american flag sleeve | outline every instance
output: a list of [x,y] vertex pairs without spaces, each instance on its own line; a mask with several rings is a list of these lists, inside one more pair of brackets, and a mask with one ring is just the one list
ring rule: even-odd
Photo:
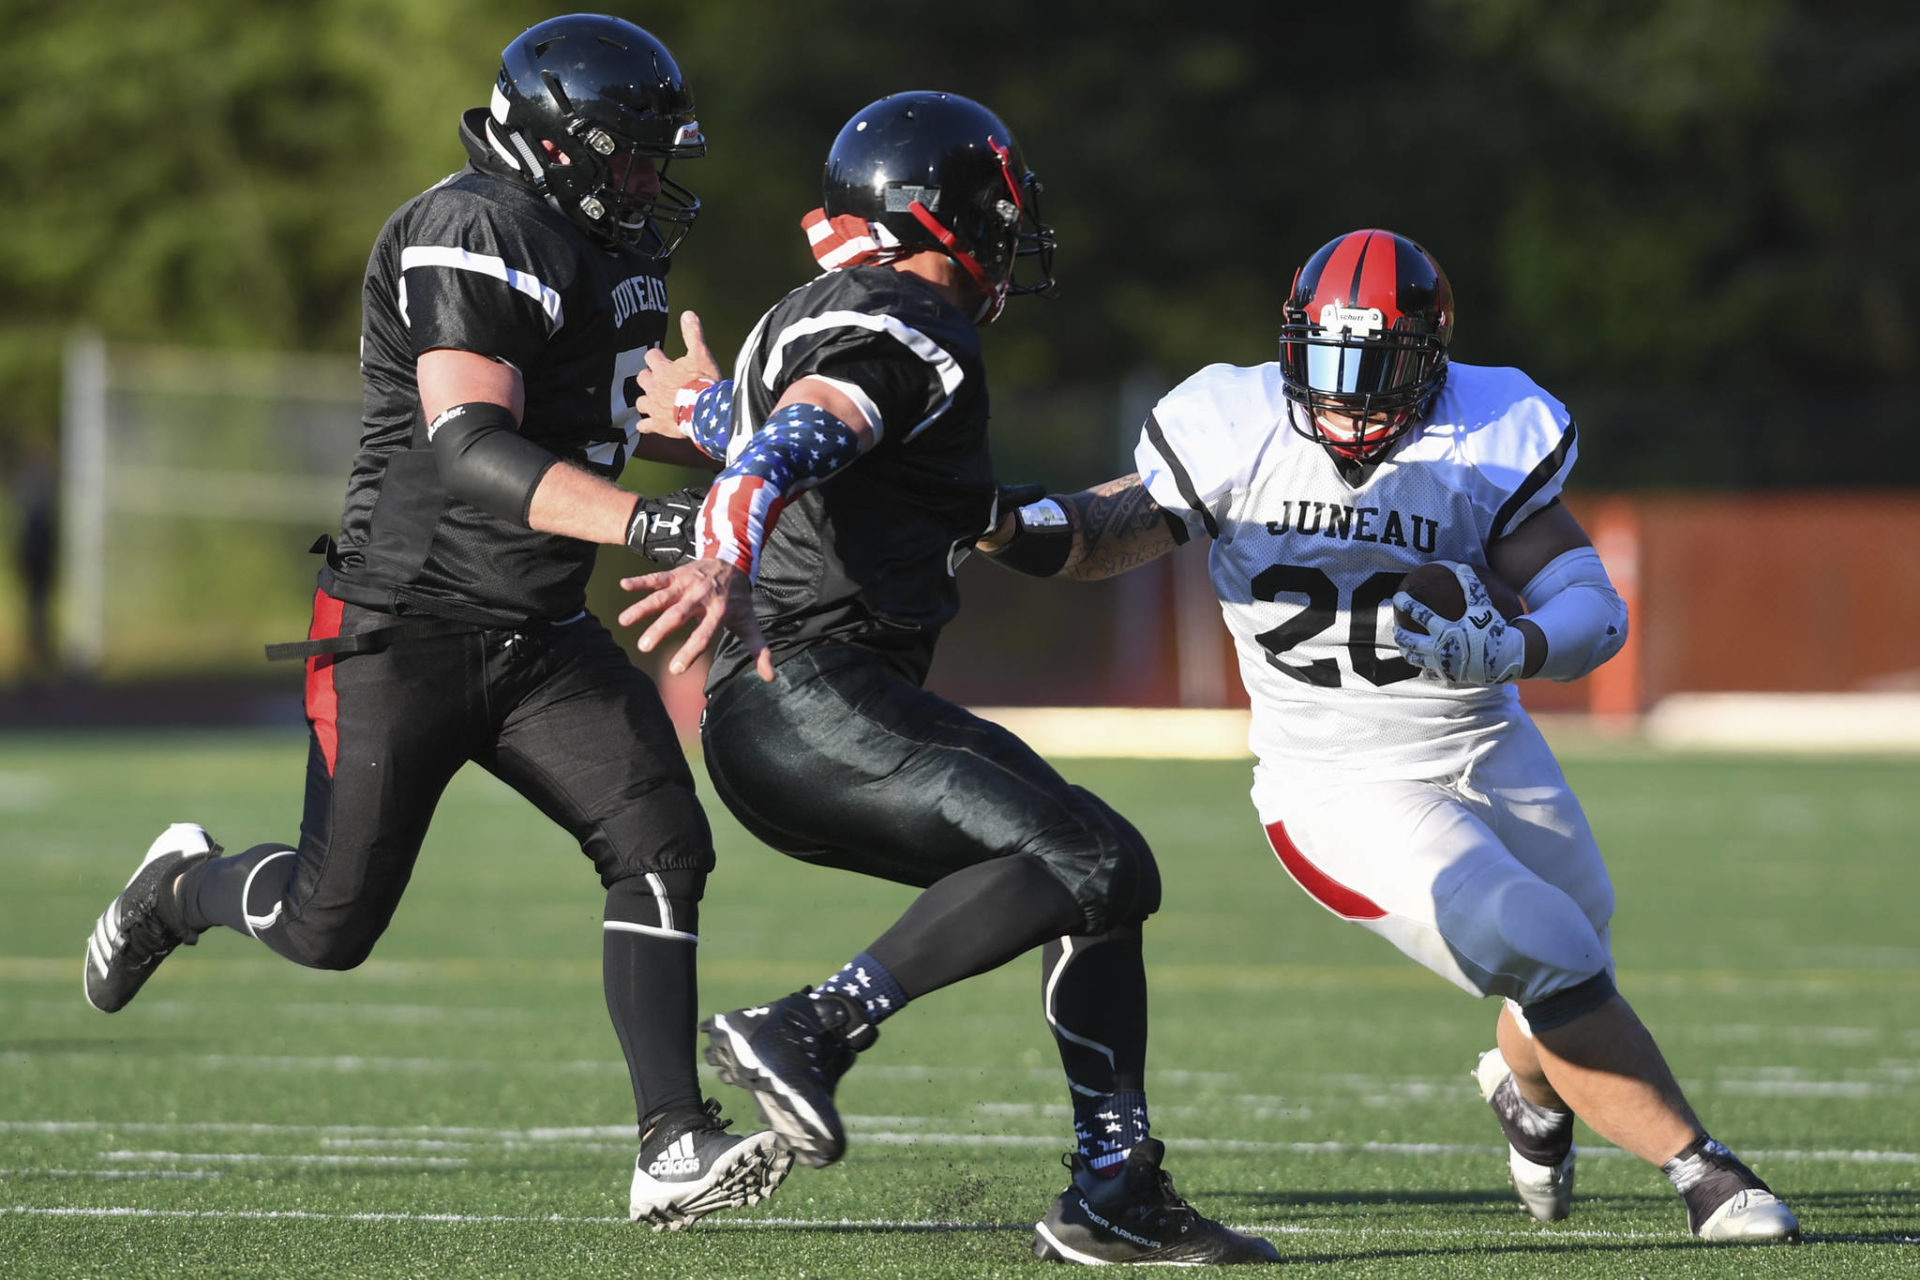
[[711,458],[724,461],[729,436],[731,432],[734,383],[732,379],[716,382],[700,377],[679,390],[675,399],[675,423],[686,437]]
[[721,472],[710,489],[699,519],[700,559],[719,559],[754,576],[757,570],[761,548],[786,504],[846,467],[873,444],[873,432],[857,430],[816,405],[794,402],[774,412],[731,464]]

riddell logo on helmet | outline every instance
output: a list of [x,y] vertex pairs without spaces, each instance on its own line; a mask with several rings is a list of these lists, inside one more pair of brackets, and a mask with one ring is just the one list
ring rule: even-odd
[[1350,307],[1337,303],[1329,303],[1321,310],[1319,320],[1321,327],[1329,332],[1344,330],[1358,336],[1369,336],[1380,332],[1384,328],[1382,312],[1377,308],[1364,308]]

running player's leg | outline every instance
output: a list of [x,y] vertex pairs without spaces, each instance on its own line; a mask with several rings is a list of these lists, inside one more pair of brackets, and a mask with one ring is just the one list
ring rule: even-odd
[[[187,926],[195,930],[216,924],[250,934],[285,957],[312,968],[349,969],[365,960],[397,909],[438,799],[484,729],[476,710],[485,703],[478,687],[480,636],[460,635],[405,641],[378,652],[309,659],[306,699],[311,733],[300,845],[265,844],[196,865],[181,877],[177,894]],[[316,608],[316,634],[352,634],[393,622],[391,616],[321,598]],[[325,632],[318,615],[331,606],[341,630]]]
[[[810,861],[927,887],[896,923],[813,993],[714,1018],[709,1056],[728,1081],[751,1088],[776,1128],[813,1164],[837,1160],[846,1142],[833,1101],[834,1085],[882,1022],[909,1001],[1047,944],[1047,1017],[1066,1065],[1081,1144],[1074,1183],[1035,1230],[1039,1256],[1087,1261],[1269,1261],[1277,1257],[1268,1242],[1229,1231],[1172,1194],[1161,1168],[1162,1145],[1148,1136],[1145,1095],[1146,993],[1138,924],[1159,905],[1159,873],[1140,833],[1092,795],[1070,784],[1010,732],[926,692],[858,649],[818,649],[787,659],[773,685],[737,678],[710,700],[703,735],[715,788],[746,826],[770,844]],[[1124,1219],[1134,1233],[1109,1229]]]
[[641,1143],[630,1200],[631,1216],[675,1230],[714,1210],[758,1202],[776,1186],[792,1162],[770,1134],[730,1135],[701,1096],[695,1065],[696,965],[700,903],[714,858],[711,834],[674,728],[650,679],[633,665],[597,620],[589,618],[543,631],[495,657],[503,717],[495,743],[475,758],[576,838],[598,872],[606,893],[601,938],[606,1005],[629,1068]]
[[1139,922],[1158,902],[1158,881],[1150,853],[1130,826],[1056,772],[1008,731],[926,692],[858,649],[824,647],[788,659],[774,685],[730,681],[709,704],[703,736],[714,787],[745,825],[768,843],[804,860],[923,887],[925,891],[868,950],[909,1000],[997,966],[1053,938]]
[[[1594,1007],[1556,1008],[1556,997],[1521,1007],[1503,1006],[1496,1030],[1501,1057],[1511,1066],[1520,1096],[1539,1107],[1568,1107],[1599,1134],[1664,1170],[1688,1202],[1690,1229],[1715,1239],[1782,1239],[1797,1232],[1797,1223],[1757,1177],[1710,1136],[1691,1107],[1650,1032],[1622,996],[1614,993]],[[1610,883],[1585,815],[1537,729],[1523,721],[1472,769],[1462,788],[1517,860],[1579,902],[1605,942],[1614,903]]]

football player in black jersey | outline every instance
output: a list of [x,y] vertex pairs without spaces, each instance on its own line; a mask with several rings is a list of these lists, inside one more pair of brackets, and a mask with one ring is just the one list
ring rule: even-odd
[[697,908],[715,855],[691,775],[655,688],[584,605],[597,543],[651,550],[697,512],[697,498],[641,499],[613,483],[631,455],[706,463],[695,448],[637,434],[633,376],[664,333],[668,258],[694,219],[699,201],[664,172],[671,160],[705,154],[691,96],[669,51],[643,29],[613,18],[574,14],[538,24],[507,45],[490,107],[468,110],[460,124],[468,165],[401,207],[377,236],[364,281],[364,425],[337,541],[327,540],[308,643],[277,647],[307,660],[306,707],[312,734],[300,844],[261,844],[226,858],[201,826],[182,822],[164,832],[88,940],[86,996],[104,1012],[123,1008],[169,951],[216,924],[245,932],[303,966],[346,970],[363,962],[394,914],[443,787],[473,760],[528,798],[579,841],[606,889],[602,943],[607,1004],[630,1069],[642,1133],[629,1210],[661,1230],[764,1197],[792,1163],[771,1132],[733,1136],[699,1090],[694,1062]]
[[[869,105],[840,130],[826,165],[823,206],[803,221],[824,272],[764,315],[725,382],[690,326],[687,358],[650,354],[640,406],[651,426],[672,424],[725,464],[700,513],[698,559],[622,585],[650,593],[621,613],[623,624],[653,618],[639,645],[648,651],[686,621],[695,628],[670,662],[680,672],[718,636],[702,736],[714,787],[750,832],[799,859],[924,888],[900,920],[816,989],[710,1019],[708,1057],[724,1080],[751,1089],[768,1119],[805,1161],[824,1166],[845,1150],[834,1087],[886,1018],[912,1000],[1044,946],[1045,1007],[1069,1080],[1078,1140],[1071,1183],[1035,1230],[1038,1257],[1085,1263],[1278,1261],[1271,1245],[1207,1219],[1174,1194],[1148,1126],[1143,1084],[1147,1025],[1140,925],[1160,902],[1158,870],[1144,839],[1105,803],[1067,782],[1015,736],[922,689],[938,633],[958,608],[953,565],[995,521],[1000,501],[988,444],[988,397],[978,331],[1012,294],[1047,288],[1053,239],[1035,207],[1039,189],[1004,123],[981,105],[950,94],[908,92]],[[1037,264],[1038,279],[1015,284],[1016,260]]]

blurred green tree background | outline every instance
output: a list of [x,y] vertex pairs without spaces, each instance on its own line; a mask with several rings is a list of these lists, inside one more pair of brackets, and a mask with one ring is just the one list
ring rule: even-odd
[[[701,310],[718,347],[731,349],[760,310],[812,270],[797,220],[816,200],[820,160],[843,118],[884,91],[938,86],[981,98],[1009,120],[1046,183],[1045,212],[1061,231],[1059,298],[1015,307],[991,336],[1004,464],[1057,483],[1085,482],[1117,461],[1123,378],[1153,395],[1205,363],[1270,359],[1279,298],[1299,261],[1341,230],[1380,224],[1421,239],[1448,268],[1461,304],[1457,359],[1521,365],[1572,405],[1589,433],[1586,485],[1876,483],[1920,481],[1913,423],[1920,271],[1920,9],[1906,0],[1412,0],[1355,6],[1072,0],[824,6],[757,0],[667,0],[618,10],[668,41],[692,80],[712,155],[681,170],[708,206],[673,275],[676,305]],[[360,274],[374,234],[396,204],[459,164],[456,113],[485,100],[501,45],[555,8],[505,0],[188,0],[0,0],[0,207],[7,231],[0,276],[0,454],[56,429],[60,343],[82,324],[115,339],[352,353],[357,337]]]

